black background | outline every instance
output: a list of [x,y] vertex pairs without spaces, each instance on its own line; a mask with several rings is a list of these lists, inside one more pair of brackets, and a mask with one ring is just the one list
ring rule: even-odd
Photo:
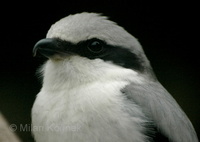
[[1,37],[0,54],[0,110],[9,122],[18,126],[17,133],[25,142],[29,142],[33,141],[28,130],[23,132],[20,128],[20,124],[25,126],[26,124],[30,126],[30,113],[36,94],[40,91],[41,84],[35,73],[36,69],[43,63],[40,59],[32,57],[32,48],[37,41],[44,38],[51,25],[58,20],[68,15],[85,11],[102,13],[126,29],[131,34],[138,38],[144,49],[146,54],[150,61],[159,80],[177,101],[186,113],[192,122],[198,134],[200,133],[200,112],[200,99],[199,50],[199,46],[198,41],[199,33],[197,32],[199,15],[197,11],[196,3],[182,1],[178,3],[167,1],[168,2],[118,1],[72,1],[56,2],[50,1],[46,3],[37,2],[5,3],[1,5],[1,22],[0,33]]

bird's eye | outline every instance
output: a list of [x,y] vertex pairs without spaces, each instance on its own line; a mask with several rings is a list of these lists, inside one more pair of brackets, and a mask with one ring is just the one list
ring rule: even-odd
[[99,52],[103,51],[103,45],[101,41],[96,40],[94,41],[89,42],[88,46],[88,50],[91,52],[96,53],[101,53]]

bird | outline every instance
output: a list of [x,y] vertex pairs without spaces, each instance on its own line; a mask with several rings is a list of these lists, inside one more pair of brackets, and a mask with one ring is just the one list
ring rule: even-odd
[[186,142],[198,142],[197,134],[190,120],[172,96],[161,84],[158,80],[144,51],[138,39],[126,31],[125,29],[102,14],[90,12],[81,12],[83,13],[71,14],[61,19],[52,25],[48,31],[46,37],[38,41],[33,48],[33,56],[41,55],[47,59],[44,64],[40,67],[39,71],[42,77],[42,87],[36,98],[32,108],[31,116],[32,120],[32,130],[33,136],[36,142],[53,142],[57,141],[62,142],[151,142],[155,141]]

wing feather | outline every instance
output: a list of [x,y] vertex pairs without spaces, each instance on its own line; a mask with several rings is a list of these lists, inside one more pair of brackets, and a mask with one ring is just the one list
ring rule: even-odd
[[133,82],[125,87],[125,88],[121,90],[127,97],[136,103],[143,108],[143,110],[146,114],[149,117],[153,120],[158,131],[165,136],[170,140],[174,142],[198,142],[197,136],[192,124],[186,115],[175,100],[166,90],[160,83],[156,81],[152,81],[152,82],[145,83],[141,85],[142,84],[133,83]]

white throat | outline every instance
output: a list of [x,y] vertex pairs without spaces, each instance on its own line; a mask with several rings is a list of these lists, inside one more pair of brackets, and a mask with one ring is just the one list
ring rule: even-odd
[[77,86],[96,81],[101,81],[103,82],[107,80],[108,81],[120,81],[118,80],[128,81],[141,82],[141,77],[138,76],[138,73],[130,69],[127,69],[113,64],[108,62],[104,62],[103,60],[99,59],[91,60],[83,57],[77,56],[69,56],[69,57],[63,60],[49,60],[44,66],[42,71],[44,76],[43,88],[52,90],[77,87]]

